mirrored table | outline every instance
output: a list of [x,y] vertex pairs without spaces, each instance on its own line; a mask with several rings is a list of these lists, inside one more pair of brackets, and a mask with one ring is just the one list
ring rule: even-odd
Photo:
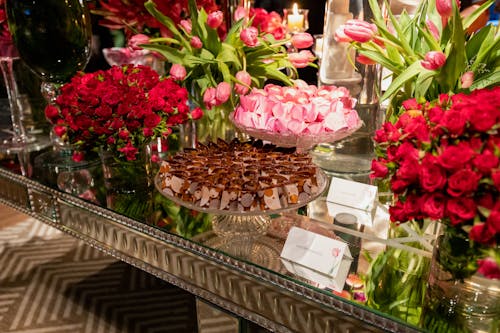
[[[283,332],[422,332],[418,325],[419,303],[403,310],[394,305],[385,307],[370,301],[371,295],[379,294],[383,297],[399,292],[394,285],[386,285],[380,281],[369,280],[369,272],[380,255],[391,253],[388,249],[407,252],[425,261],[432,256],[431,236],[387,238],[389,225],[386,207],[380,203],[368,223],[353,222],[349,214],[335,214],[335,209],[326,199],[326,192],[303,208],[272,216],[272,222],[266,234],[243,245],[234,240],[222,239],[213,233],[209,221],[185,212],[181,219],[185,225],[171,225],[172,218],[158,218],[153,222],[125,216],[107,208],[102,204],[61,191],[57,186],[48,184],[36,174],[22,176],[18,171],[16,156],[2,155],[0,171],[0,202],[12,207],[87,243],[91,246],[173,284],[222,309],[272,331]],[[352,257],[345,258],[346,276],[327,276],[281,258],[280,254],[291,227],[297,227],[347,243]],[[425,271],[410,281],[426,281]],[[183,214],[181,210],[173,209],[174,214]],[[384,268],[379,262],[378,269]]]

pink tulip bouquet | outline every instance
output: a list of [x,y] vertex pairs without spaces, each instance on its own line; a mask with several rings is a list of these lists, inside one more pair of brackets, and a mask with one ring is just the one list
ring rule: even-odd
[[249,94],[240,97],[240,104],[233,113],[232,118],[236,126],[252,136],[271,142],[279,146],[294,147],[301,149],[308,149],[320,142],[332,142],[343,138],[351,134],[363,124],[354,108],[356,102],[345,87],[324,86],[319,88],[297,79],[293,87],[268,84],[262,89],[253,88]]
[[376,0],[369,0],[370,6],[374,14],[373,22],[351,20],[337,30],[335,37],[338,42],[347,42],[357,50],[357,62],[370,65],[380,64],[392,73],[392,82],[383,95],[381,100],[390,99],[388,114],[395,116],[389,120],[395,121],[400,113],[404,111],[401,106],[403,101],[412,98],[434,100],[441,94],[468,92],[478,89],[498,85],[500,81],[499,69],[500,63],[500,28],[490,25],[486,26],[470,34],[469,29],[474,22],[495,0],[485,1],[474,13],[467,17],[461,17],[458,6],[458,1],[442,0],[422,1],[416,13],[410,17],[405,11],[397,18],[389,11],[386,16],[379,6]]
[[154,2],[148,1],[145,5],[149,12],[171,32],[171,37],[153,38],[139,46],[160,54],[171,64],[170,74],[180,79],[191,94],[190,99],[195,105],[204,108],[205,116],[199,124],[213,131],[211,138],[224,137],[222,123],[231,124],[228,117],[238,103],[240,96],[249,92],[252,87],[262,88],[267,80],[271,79],[290,86],[294,84],[290,78],[298,76],[296,68],[301,68],[312,64],[314,57],[309,49],[288,54],[286,44],[291,43],[297,49],[307,49],[313,44],[313,37],[306,33],[295,35],[291,38],[277,39],[272,33],[260,30],[252,24],[252,19],[242,16],[222,38],[217,32],[219,27],[224,24],[223,20],[224,16],[220,10],[207,14],[203,8],[197,10],[195,0],[189,0],[190,19],[182,20],[177,24],[158,10]]

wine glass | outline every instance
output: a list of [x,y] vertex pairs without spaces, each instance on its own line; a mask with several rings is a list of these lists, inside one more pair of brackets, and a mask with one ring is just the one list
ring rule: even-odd
[[[43,80],[41,91],[49,103],[53,103],[57,95],[58,87],[67,81],[79,71],[84,69],[90,57],[92,32],[90,14],[84,0],[31,0],[27,1],[13,0],[6,0],[6,8],[10,31],[19,54],[29,68]],[[40,155],[35,160],[35,168],[48,169],[43,171],[43,175],[50,174],[52,179],[46,181],[52,185],[60,183],[57,178],[65,172],[65,178],[68,171],[82,172],[86,165],[72,161],[71,156],[71,147],[57,140],[57,136],[51,130],[51,135],[55,150]],[[74,189],[61,189],[72,193]]]

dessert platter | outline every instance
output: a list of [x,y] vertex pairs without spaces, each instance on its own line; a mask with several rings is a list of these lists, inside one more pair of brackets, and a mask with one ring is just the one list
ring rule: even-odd
[[160,169],[155,178],[155,185],[161,194],[174,202],[191,209],[202,212],[214,214],[213,227],[215,233],[223,237],[251,237],[265,234],[270,223],[269,215],[302,207],[322,194],[327,184],[327,178],[323,171],[312,163],[310,155],[297,152],[290,148],[281,148],[259,141],[240,142],[236,139],[230,142],[220,141],[200,146],[196,149],[186,149],[162,162]]

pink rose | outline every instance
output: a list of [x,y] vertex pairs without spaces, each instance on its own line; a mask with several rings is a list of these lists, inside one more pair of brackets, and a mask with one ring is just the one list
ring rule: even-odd
[[250,27],[243,29],[240,34],[240,38],[246,46],[253,47],[257,45],[258,43],[258,29],[254,27]]
[[215,29],[216,29],[222,24],[224,17],[224,16],[223,12],[218,10],[210,13],[207,18],[207,24],[210,28]]
[[375,25],[362,20],[352,19],[347,21],[344,27],[343,31],[346,36],[350,38],[355,42],[364,43],[372,40],[378,31]]
[[231,86],[229,83],[225,82],[221,82],[217,85],[216,92],[216,105],[219,105],[224,103],[229,99],[231,92]]
[[132,49],[133,50],[142,50],[142,46],[141,48],[140,45],[149,43],[149,38],[147,35],[141,34],[136,34],[129,39],[128,43],[128,47]]
[[308,50],[303,50],[299,52],[290,53],[288,54],[288,58],[294,67],[299,68],[304,68],[309,65],[309,63],[315,59],[314,55]]
[[212,87],[210,87],[206,89],[203,96],[203,101],[207,109],[211,109],[213,106],[217,105],[216,98],[216,89]]
[[478,260],[478,272],[483,275],[487,278],[492,279],[500,279],[500,267],[498,263],[492,258],[488,257],[489,258]]
[[466,71],[461,77],[461,84],[462,88],[466,89],[470,87],[472,84],[474,80],[474,72],[470,71]]
[[186,20],[181,20],[180,22],[180,26],[184,29],[187,34],[191,34],[192,30],[192,24],[190,19]]
[[193,48],[198,49],[202,48],[203,44],[200,38],[196,36],[193,36],[190,41],[190,44]]
[[436,70],[442,67],[443,67],[446,62],[446,56],[443,52],[437,51],[430,51],[426,53],[425,58],[421,62],[422,67],[429,70]]
[[184,80],[187,74],[186,70],[183,65],[177,64],[173,64],[169,72],[171,76],[174,80],[180,81]]
[[295,33],[297,34],[292,35],[291,41],[293,46],[298,49],[303,49],[311,47],[314,43],[314,40],[312,36],[308,33]]
[[448,184],[447,193],[453,197],[457,197],[469,194],[473,192],[477,189],[479,180],[482,177],[470,169],[461,169],[452,174],[448,179]]
[[235,76],[237,80],[241,81],[242,84],[238,83],[235,83],[235,92],[239,95],[246,95],[249,90],[249,88],[251,84],[251,77],[249,73],[245,71],[238,71]]

